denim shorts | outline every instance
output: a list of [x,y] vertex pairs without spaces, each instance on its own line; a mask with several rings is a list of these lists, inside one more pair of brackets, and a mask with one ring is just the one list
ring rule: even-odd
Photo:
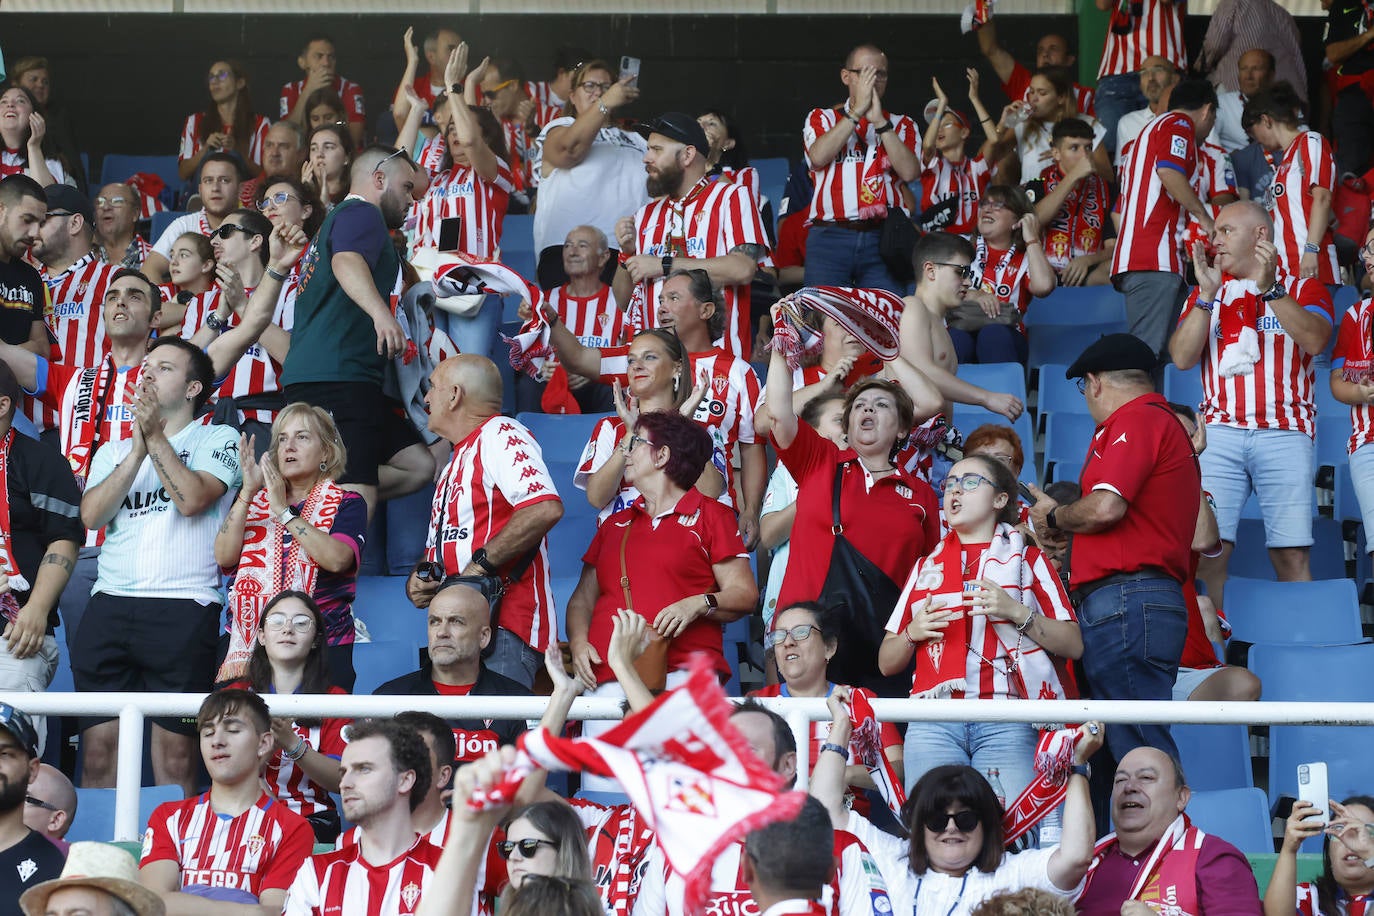
[[1234,543],[1241,512],[1250,492],[1255,492],[1264,519],[1267,546],[1271,548],[1310,547],[1313,542],[1312,528],[1314,473],[1314,444],[1312,438],[1303,432],[1282,430],[1245,430],[1210,423],[1207,428],[1208,447],[1199,458],[1204,489],[1210,492],[1216,504],[1216,515],[1221,539]]

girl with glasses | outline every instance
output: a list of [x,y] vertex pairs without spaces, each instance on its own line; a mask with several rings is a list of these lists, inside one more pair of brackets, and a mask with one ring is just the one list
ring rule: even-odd
[[[318,719],[274,717],[271,721],[275,744],[263,774],[269,792],[311,823],[318,843],[333,843],[341,830],[340,817],[330,793],[340,791],[340,758],[344,746],[343,729],[350,720],[337,718]],[[348,692],[329,683],[325,644],[326,623],[315,601],[305,592],[290,590],[279,593],[264,607],[245,676],[224,686],[247,688],[259,694],[321,694],[344,695]]]
[[235,61],[219,60],[210,66],[206,79],[208,99],[204,110],[189,115],[184,124],[178,158],[178,173],[182,180],[189,180],[196,174],[204,157],[209,153],[221,151],[237,154],[250,176],[260,175],[263,146],[270,123],[266,118],[254,112],[248,78],[241,64]]
[[257,210],[275,226],[288,225],[301,227],[308,237],[313,238],[324,218],[324,209],[313,191],[296,178],[287,176],[274,176],[260,185],[254,201]]
[[[1006,465],[986,455],[957,461],[943,483],[943,509],[950,533],[914,567],[888,625],[877,663],[884,673],[897,673],[916,660],[911,696],[926,698],[983,699],[1058,699],[1078,696],[1066,660],[1082,656],[1082,637],[1061,581],[1041,551],[1013,526],[1017,519],[1016,478]],[[996,769],[1009,801],[1014,800],[1032,779],[1032,763],[1040,734],[1028,723],[922,723],[908,726],[905,755],[908,782],[943,764],[971,765],[981,773]]]
[[[774,617],[772,630],[765,635],[765,646],[775,658],[777,672],[782,681],[751,692],[749,697],[828,697],[837,686],[826,677],[826,666],[837,649],[838,641],[834,618],[816,602],[802,601],[785,608]],[[853,796],[853,809],[866,817],[871,809],[868,796],[863,790],[875,787],[866,766],[858,762],[858,748],[850,746],[850,763],[846,770],[846,783]],[[895,725],[881,722],[880,736],[883,753],[893,765],[899,781],[902,777],[903,745]],[[812,724],[810,762],[813,769],[819,757],[821,746],[829,740],[830,722],[817,721]],[[861,693],[871,700],[875,694],[862,688],[849,688],[851,693]]]

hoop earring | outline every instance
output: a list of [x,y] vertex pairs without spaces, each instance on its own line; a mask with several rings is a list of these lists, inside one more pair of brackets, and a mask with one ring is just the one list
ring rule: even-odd
[[322,473],[326,470],[327,466],[325,462],[321,461],[319,465],[319,469]]

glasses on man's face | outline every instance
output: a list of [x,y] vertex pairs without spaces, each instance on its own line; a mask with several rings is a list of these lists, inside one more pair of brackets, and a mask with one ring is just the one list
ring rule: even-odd
[[[889,71],[885,69],[878,69],[876,72],[876,78],[879,80],[883,80],[887,79],[889,75]],[[845,68],[845,71],[851,73],[858,75],[862,74],[863,70],[858,68]]]
[[119,197],[108,197],[100,196],[94,199],[94,204],[98,207],[109,207],[116,208],[130,206],[132,201]]
[[767,634],[766,643],[769,648],[774,648],[784,643],[789,636],[795,643],[807,640],[817,628],[811,624],[802,624],[790,628],[773,630]]
[[1075,385],[1079,393],[1081,394],[1085,393],[1087,380],[1085,376],[1074,379]]
[[287,192],[283,191],[270,195],[266,195],[258,204],[258,209],[263,212],[275,207],[284,205],[290,200],[300,200],[297,196]]
[[968,833],[974,830],[979,824],[978,815],[974,811],[966,809],[955,813],[945,812],[935,812],[927,816],[923,823],[926,829],[933,833],[943,833],[951,819],[957,830],[962,833]]
[[964,280],[971,281],[974,276],[972,265],[964,265],[946,262],[929,262],[938,266],[947,267],[953,269]]
[[961,476],[950,476],[945,478],[941,485],[942,492],[948,493],[957,489],[966,492],[971,492],[976,490],[984,483],[991,485],[992,481],[981,475],[974,473],[969,473]]
[[528,838],[518,841],[505,840],[497,843],[497,850],[502,859],[510,859],[514,851],[518,850],[522,859],[529,859],[536,855],[540,846],[546,845],[557,850],[558,844],[553,841],[545,839]]
[[304,633],[309,631],[314,624],[313,618],[308,614],[296,614],[289,617],[284,613],[275,612],[268,615],[264,622],[264,627],[269,630],[280,631],[289,627],[297,633]]
[[248,229],[234,224],[224,223],[217,229],[211,232],[210,237],[224,240],[228,240],[235,233],[241,233],[246,236],[251,236],[257,234]]
[[603,94],[611,88],[613,84],[605,81],[605,83],[591,80],[587,80],[578,85],[585,93],[597,95]]
[[30,806],[54,812],[60,810],[57,806],[31,795],[26,795],[25,799],[25,803]]

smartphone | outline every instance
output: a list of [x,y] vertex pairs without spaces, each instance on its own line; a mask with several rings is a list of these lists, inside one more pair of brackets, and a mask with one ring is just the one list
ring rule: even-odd
[[1298,765],[1297,770],[1299,799],[1310,803],[1317,808],[1322,823],[1330,823],[1330,815],[1327,765],[1323,762],[1314,762]]
[[440,229],[437,247],[439,251],[446,252],[458,251],[462,242],[462,217],[454,217],[441,219]]
[[640,72],[641,62],[639,58],[628,56],[622,56],[620,63],[619,79],[623,80],[630,77],[630,86],[637,86]]

